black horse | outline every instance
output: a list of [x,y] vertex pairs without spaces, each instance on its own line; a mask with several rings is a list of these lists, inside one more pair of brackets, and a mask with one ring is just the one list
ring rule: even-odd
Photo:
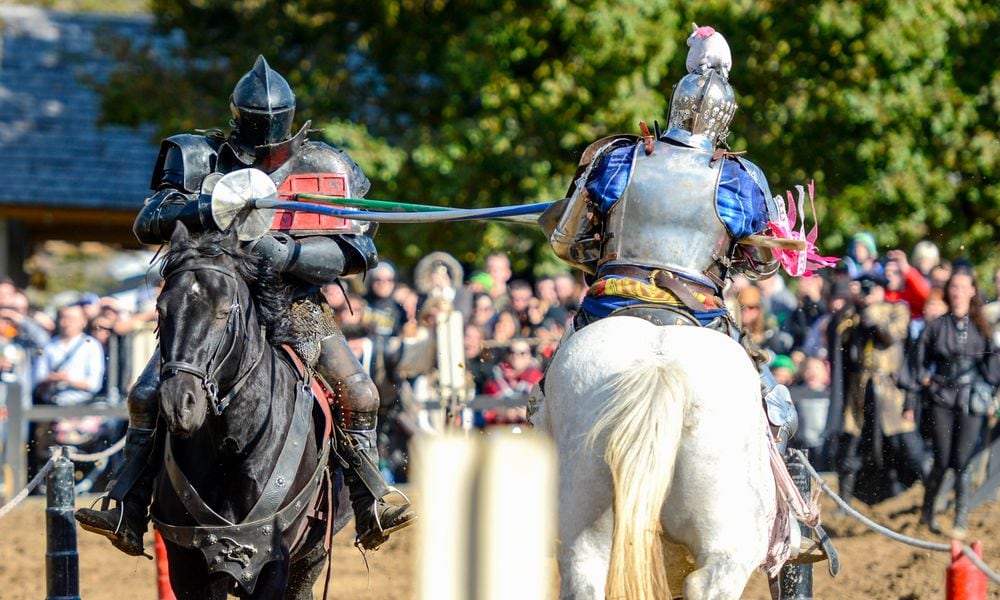
[[178,598],[224,598],[231,592],[242,598],[312,598],[311,588],[324,567],[326,523],[317,519],[313,507],[322,505],[336,532],[350,519],[350,508],[336,461],[327,462],[330,444],[324,441],[325,422],[319,404],[313,401],[307,374],[303,374],[286,352],[268,342],[278,337],[289,299],[277,279],[241,248],[235,235],[210,233],[192,237],[181,223],[174,232],[162,271],[166,283],[158,300],[161,372],[161,422],[170,433],[162,436],[165,456],[151,513],[166,542],[171,584]]

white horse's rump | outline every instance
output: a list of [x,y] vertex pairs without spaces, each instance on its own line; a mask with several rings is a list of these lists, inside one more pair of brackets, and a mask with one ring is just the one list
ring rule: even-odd
[[560,464],[559,507],[561,598],[649,600],[669,598],[668,585],[694,599],[739,598],[752,571],[764,561],[776,501],[775,486],[768,459],[768,435],[761,408],[759,378],[744,350],[733,340],[718,332],[691,326],[660,327],[633,317],[610,317],[588,326],[567,339],[547,373],[545,399],[535,424],[551,433],[557,444]]

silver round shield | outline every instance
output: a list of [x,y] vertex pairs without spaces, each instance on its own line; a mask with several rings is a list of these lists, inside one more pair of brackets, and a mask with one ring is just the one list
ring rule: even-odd
[[255,201],[277,200],[277,187],[267,174],[259,170],[250,168],[228,173],[216,182],[212,191],[211,212],[216,225],[223,232],[232,225],[235,229],[241,242],[259,239],[269,230],[274,219],[275,209],[254,208]]

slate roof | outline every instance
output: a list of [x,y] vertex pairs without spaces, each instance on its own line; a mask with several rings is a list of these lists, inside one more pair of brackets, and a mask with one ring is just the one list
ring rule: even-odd
[[115,66],[114,58],[94,47],[95,36],[109,35],[152,39],[152,18],[147,15],[117,15],[65,13],[24,6],[0,6],[0,195],[0,205],[59,206],[97,210],[137,210],[149,193],[149,177],[159,148],[153,126],[134,128],[115,125],[99,125],[100,99],[92,82],[103,80]]

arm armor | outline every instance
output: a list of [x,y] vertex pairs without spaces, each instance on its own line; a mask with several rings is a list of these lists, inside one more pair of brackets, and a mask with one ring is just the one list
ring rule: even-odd
[[320,285],[332,282],[339,277],[363,272],[377,264],[377,254],[371,238],[364,236],[343,235],[329,236],[313,236],[299,239],[295,239],[283,233],[273,233],[264,236],[252,244],[250,248],[253,253],[269,263],[279,272],[312,284]]
[[601,251],[601,241],[597,236],[596,228],[598,224],[595,217],[598,213],[597,209],[590,200],[586,188],[592,172],[598,166],[605,155],[616,148],[636,143],[639,137],[626,135],[607,136],[593,143],[584,151],[566,198],[555,203],[539,217],[539,223],[547,235],[554,252],[561,259],[589,274],[595,274]]
[[156,192],[148,199],[134,222],[133,231],[139,241],[145,244],[160,244],[169,241],[175,225],[178,221],[184,222],[190,232],[201,232],[207,230],[206,223],[212,223],[210,215],[203,214],[203,208],[197,196],[180,192],[176,189],[165,187]]
[[132,229],[139,241],[145,244],[160,244],[168,241],[177,221],[184,222],[190,232],[200,232],[215,228],[210,212],[210,203],[200,201],[197,192],[204,177],[210,172],[214,162],[214,150],[205,136],[179,135],[163,140],[150,186],[157,191],[148,199],[136,219]]
[[550,219],[554,226],[546,227],[550,244],[557,257],[593,275],[600,255],[600,241],[594,235],[593,214],[585,187],[579,185],[573,197],[558,202],[548,209],[540,221]]

